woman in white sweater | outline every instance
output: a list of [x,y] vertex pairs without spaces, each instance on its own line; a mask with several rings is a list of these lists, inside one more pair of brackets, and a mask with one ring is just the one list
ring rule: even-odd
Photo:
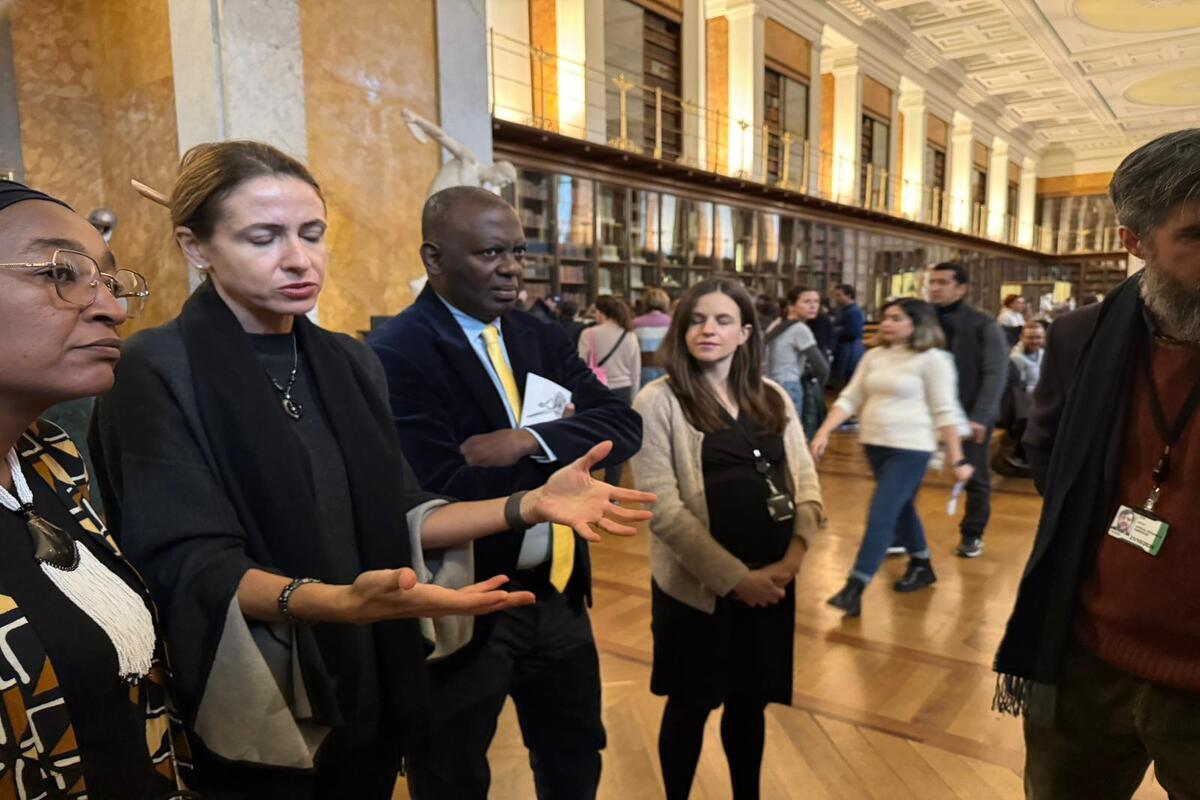
[[[595,301],[595,325],[586,329],[580,336],[578,347],[580,357],[597,371],[602,382],[626,404],[631,405],[639,389],[641,372],[641,349],[632,324],[632,312],[624,301],[610,295],[601,295]],[[623,463],[607,467],[605,474],[605,482],[618,487],[621,482]]]
[[936,582],[924,533],[915,505],[915,498],[936,445],[935,430],[942,436],[957,481],[966,482],[974,471],[963,455],[959,429],[966,421],[957,397],[957,376],[952,357],[942,348],[945,340],[932,305],[915,299],[901,299],[885,304],[880,329],[881,346],[871,349],[865,356],[810,444],[813,455],[819,459],[825,452],[831,431],[856,414],[860,417],[860,438],[877,482],[857,560],[843,589],[827,601],[850,616],[861,614],[861,594],[882,563],[893,538],[903,544],[911,558],[904,576],[892,586],[898,592],[916,591]]

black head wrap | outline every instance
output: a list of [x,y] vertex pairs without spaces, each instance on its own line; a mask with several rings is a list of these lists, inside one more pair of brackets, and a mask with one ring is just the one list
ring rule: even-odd
[[55,203],[73,211],[71,207],[63,201],[14,181],[0,179],[0,211],[16,203],[29,200],[40,200]]

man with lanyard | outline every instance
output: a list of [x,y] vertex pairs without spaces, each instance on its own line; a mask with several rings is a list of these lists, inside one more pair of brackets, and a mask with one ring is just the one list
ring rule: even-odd
[[[395,421],[405,455],[423,488],[467,500],[507,494],[537,487],[561,464],[571,462],[605,439],[613,442],[612,452],[597,468],[628,460],[641,446],[641,418],[594,377],[560,328],[515,309],[527,243],[516,211],[496,195],[474,187],[454,187],[431,196],[423,210],[421,256],[430,279],[412,306],[374,332],[369,341],[387,371]],[[591,800],[598,786],[605,733],[601,722],[599,664],[585,603],[590,601],[590,564],[586,543],[564,526],[542,525],[477,539],[466,555],[464,571],[480,575],[507,574],[511,587],[535,592],[537,604],[475,621],[463,647],[430,665],[431,711],[427,734],[410,750],[410,786],[415,800],[485,800],[491,780],[486,756],[505,698],[513,696],[540,800]],[[570,392],[571,415],[522,426],[528,376],[538,375]],[[451,554],[429,552],[426,561],[449,561]]]
[[1115,171],[1109,190],[1120,224],[1120,239],[1129,252],[1145,261],[1145,268],[1119,286],[1102,302],[1061,317],[1051,328],[1044,367],[1024,441],[1030,465],[1045,502],[1036,540],[998,656],[996,708],[1025,716],[1026,788],[1028,798],[1131,798],[1152,761],[1158,781],[1173,798],[1200,798],[1200,531],[1195,505],[1200,493],[1200,189],[1200,128],[1165,135],[1132,152]]

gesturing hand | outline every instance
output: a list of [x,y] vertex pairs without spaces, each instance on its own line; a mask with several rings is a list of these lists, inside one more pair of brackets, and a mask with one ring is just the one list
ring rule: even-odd
[[638,531],[628,523],[648,520],[652,516],[649,511],[626,508],[616,505],[614,501],[630,503],[653,503],[657,499],[654,494],[616,487],[591,477],[591,470],[611,452],[612,442],[607,440],[597,445],[579,459],[555,472],[543,486],[526,494],[522,502],[521,515],[527,522],[552,522],[569,525],[588,541],[600,541],[601,537],[594,531],[593,526],[616,535],[634,535]]
[[502,575],[456,590],[418,582],[415,572],[409,568],[366,571],[360,574],[351,585],[344,587],[340,604],[342,621],[360,624],[392,619],[454,616],[474,616],[535,603],[535,596],[529,592],[507,592],[500,589],[509,579]]
[[810,443],[810,450],[812,455],[815,460],[820,460],[826,451],[829,441],[829,434],[818,431],[813,437]]

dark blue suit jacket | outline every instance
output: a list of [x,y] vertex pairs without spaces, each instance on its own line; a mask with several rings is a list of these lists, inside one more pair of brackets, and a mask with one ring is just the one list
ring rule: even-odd
[[[495,498],[542,485],[552,472],[583,455],[597,443],[611,438],[615,448],[604,464],[625,462],[641,448],[642,418],[598,381],[581,359],[559,325],[542,322],[521,311],[510,311],[500,318],[504,341],[519,390],[523,393],[528,372],[536,373],[571,390],[576,411],[573,417],[532,426],[559,460],[553,464],[542,464],[527,458],[508,468],[469,467],[459,449],[468,437],[510,427],[503,401],[461,328],[429,285],[413,305],[372,333],[367,342],[379,356],[387,373],[392,409],[403,451],[423,489],[467,500]],[[479,577],[514,573],[523,536],[506,532],[476,541],[476,570]],[[580,597],[589,592],[588,548],[579,542],[575,573],[567,593]]]

